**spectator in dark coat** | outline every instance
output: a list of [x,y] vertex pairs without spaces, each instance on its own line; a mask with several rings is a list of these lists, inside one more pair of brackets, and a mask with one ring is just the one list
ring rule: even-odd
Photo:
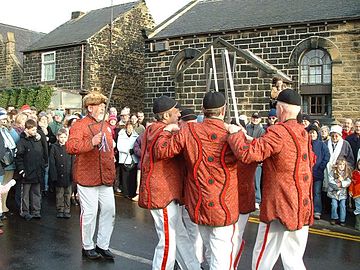
[[357,119],[355,122],[354,129],[354,133],[346,137],[346,141],[348,141],[351,147],[353,154],[355,163],[350,165],[352,165],[354,169],[355,168],[355,164],[358,159],[358,152],[360,148],[360,119]]
[[56,200],[57,218],[71,218],[70,209],[70,202],[72,190],[72,172],[73,156],[69,155],[66,151],[65,144],[68,138],[67,130],[63,128],[59,130],[57,136],[58,141],[51,146],[49,157],[49,178],[55,187],[56,191]]
[[37,132],[37,123],[32,119],[28,119],[25,123],[25,128],[24,132],[20,134],[20,139],[17,145],[17,152],[15,160],[17,170],[22,179],[22,186],[20,214],[25,220],[29,220],[33,218],[41,218],[40,209],[41,211],[41,200],[40,183],[44,176],[45,165],[47,162],[47,158],[44,154],[43,145],[41,141],[41,137]]
[[330,154],[326,144],[319,139],[319,128],[315,125],[309,125],[308,130],[309,134],[312,140],[312,149],[316,156],[316,162],[313,168],[313,189],[314,197],[313,195],[314,201],[314,219],[321,219],[322,207],[322,200],[321,196],[322,190],[322,186],[324,178],[324,170],[330,158]]

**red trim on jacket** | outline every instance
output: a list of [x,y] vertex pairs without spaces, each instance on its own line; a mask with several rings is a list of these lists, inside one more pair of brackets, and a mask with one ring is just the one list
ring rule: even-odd
[[229,171],[225,162],[225,154],[229,145],[227,144],[225,144],[222,150],[221,155],[221,163],[225,173],[225,180],[222,191],[221,191],[220,195],[220,199],[221,205],[224,210],[226,214],[225,220],[224,222],[224,226],[230,222],[230,212],[228,208],[226,207],[225,198],[224,198],[229,185]]
[[196,204],[195,211],[194,210],[195,223],[198,223],[199,221],[199,209],[201,205],[202,197],[200,184],[197,176],[197,172],[201,162],[203,154],[201,150],[202,148],[201,140],[200,139],[195,132],[194,127],[194,123],[189,123],[189,129],[193,136],[196,141],[199,151],[198,150],[199,156],[195,164],[193,171],[193,175],[194,179],[196,182],[196,184],[198,192],[198,200]]

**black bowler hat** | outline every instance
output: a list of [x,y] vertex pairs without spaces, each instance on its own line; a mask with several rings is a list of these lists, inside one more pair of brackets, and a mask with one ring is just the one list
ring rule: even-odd
[[259,114],[256,112],[252,114],[252,118],[260,118]]
[[193,109],[185,109],[181,111],[181,115],[180,119],[184,121],[188,121],[195,120],[197,119],[197,115],[195,113]]
[[153,106],[153,113],[158,114],[156,113],[161,113],[169,110],[175,107],[178,108],[178,103],[173,99],[167,96],[163,95],[164,96],[161,96],[156,99],[155,100]]
[[203,108],[206,109],[214,109],[223,107],[225,104],[225,99],[224,95],[220,92],[211,91],[207,93],[206,93],[203,99]]
[[293,105],[301,106],[301,97],[297,92],[293,90],[288,88],[289,89],[285,89],[278,94],[277,101],[278,101]]

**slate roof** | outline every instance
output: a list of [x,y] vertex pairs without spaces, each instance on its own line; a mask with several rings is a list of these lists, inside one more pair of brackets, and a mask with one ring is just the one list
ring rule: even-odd
[[[85,43],[88,38],[89,38],[99,31],[104,27],[110,23],[111,15],[111,7],[106,7],[101,9],[93,10],[76,19],[70,20],[53,30],[37,42],[33,44],[25,50],[25,52],[36,51],[80,44]],[[113,6],[113,18],[114,20],[121,15],[135,7],[140,2],[132,2]]]
[[23,56],[22,51],[45,35],[45,33],[43,33],[37,32],[22,28],[10,25],[0,23],[0,34],[2,35],[4,42],[7,41],[7,33],[10,32],[14,33],[15,39],[15,46],[16,54],[17,58],[22,65],[23,61]]
[[[284,25],[314,22],[321,21],[331,21],[351,19],[360,19],[360,0],[204,0],[198,2],[191,8],[181,15],[182,9],[178,12],[154,29],[154,31],[169,24],[163,29],[149,39],[160,39],[205,33],[209,33],[252,28],[258,28],[268,26]],[[175,16],[180,16],[173,23],[169,23]],[[189,7],[193,2],[188,3]]]

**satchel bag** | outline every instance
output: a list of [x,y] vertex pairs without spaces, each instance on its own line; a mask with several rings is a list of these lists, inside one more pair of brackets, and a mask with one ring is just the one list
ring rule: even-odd
[[129,153],[128,153],[125,159],[126,162],[127,159],[129,155],[131,159],[131,163],[129,164],[125,164],[125,163],[123,164],[126,170],[129,171],[133,169],[136,165],[136,164],[131,154]]
[[6,166],[11,165],[14,161],[14,153],[11,149],[7,148],[6,149],[4,156],[0,159],[2,160],[0,160],[2,164]]

